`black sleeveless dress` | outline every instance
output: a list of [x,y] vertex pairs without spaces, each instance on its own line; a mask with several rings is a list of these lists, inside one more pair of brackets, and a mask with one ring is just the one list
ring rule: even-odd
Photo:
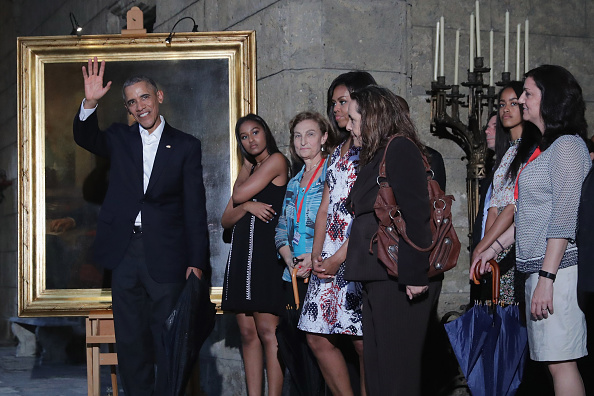
[[[284,264],[277,254],[275,243],[275,228],[278,222],[278,214],[267,224],[249,212],[234,225],[232,236],[231,246],[226,267],[222,299],[222,307],[223,311],[242,312],[262,312],[279,314],[284,307],[283,303],[284,299],[282,274],[284,269]],[[271,182],[260,192],[254,196],[253,201],[263,202],[271,205],[277,214],[281,213],[282,205],[286,190],[286,186],[276,186]]]

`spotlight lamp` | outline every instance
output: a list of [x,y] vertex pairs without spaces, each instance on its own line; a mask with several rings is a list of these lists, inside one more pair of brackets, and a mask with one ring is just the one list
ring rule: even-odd
[[71,35],[76,35],[80,36],[82,33],[83,28],[78,23],[75,16],[71,11],[69,15],[72,28]]
[[174,25],[165,41],[166,44],[171,44],[174,34],[175,27],[182,21],[186,19],[188,19],[192,20],[193,24],[193,28],[192,28],[191,32],[197,32],[198,30],[198,26],[193,18],[188,16],[189,17],[184,17],[178,20]]

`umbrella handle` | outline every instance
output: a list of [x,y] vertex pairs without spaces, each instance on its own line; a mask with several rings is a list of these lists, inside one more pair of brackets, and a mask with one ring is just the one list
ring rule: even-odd
[[[494,259],[490,259],[488,263],[492,270],[492,300],[493,304],[497,304],[499,300],[500,294],[500,271],[498,263]],[[479,267],[480,266],[476,265],[473,274],[473,280],[475,284],[480,284],[479,279],[480,280],[482,276],[479,271]]]
[[297,275],[298,269],[296,266],[293,270],[291,275],[292,283],[294,298],[296,309],[299,309],[300,305],[299,300],[299,295],[297,281]]

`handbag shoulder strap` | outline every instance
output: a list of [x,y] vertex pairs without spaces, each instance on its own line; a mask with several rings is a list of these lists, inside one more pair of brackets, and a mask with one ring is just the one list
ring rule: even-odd
[[[379,178],[387,178],[386,165],[385,161],[387,152],[390,145],[393,140],[398,137],[404,137],[399,135],[393,135],[389,140],[386,145],[382,159],[379,168]],[[433,173],[429,162],[427,158],[423,152],[419,150],[422,158],[426,173]],[[414,143],[409,137],[405,137],[407,139],[414,144]]]
[[[439,234],[442,222],[439,222],[435,230],[432,230],[432,243],[426,248],[422,248],[416,245],[408,236],[406,230],[406,224],[402,216],[398,216],[398,221],[395,221],[395,225],[403,239],[416,250],[424,252],[431,251],[435,246],[438,240],[435,236]],[[401,137],[398,135],[393,135],[386,145],[379,169],[378,181],[377,181],[381,188],[389,188],[394,198],[394,205],[398,205],[392,188],[388,183],[385,162],[386,154],[390,144],[395,137]],[[432,176],[428,172],[432,172],[428,161],[423,152],[419,150],[422,157],[426,172],[428,173],[427,178],[427,183],[428,192],[430,196],[436,192],[432,190],[432,187],[439,189],[439,185],[432,180]],[[431,206],[432,213],[436,210],[435,206]],[[380,184],[379,178],[385,179]],[[407,138],[409,140],[414,143],[411,139]]]
[[382,159],[379,168],[379,177],[384,178],[388,177],[387,176],[386,171],[386,165],[385,161],[387,152],[390,144],[397,136],[398,135],[393,135],[389,140],[386,145]]

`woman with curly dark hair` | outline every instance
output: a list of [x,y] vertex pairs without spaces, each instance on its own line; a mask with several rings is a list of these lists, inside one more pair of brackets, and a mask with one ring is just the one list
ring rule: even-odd
[[375,86],[369,86],[353,93],[349,107],[349,122],[348,127],[355,144],[362,147],[361,158],[362,168],[349,196],[349,207],[354,210],[355,219],[352,224],[350,241],[347,254],[346,279],[363,282],[363,328],[364,360],[368,395],[419,395],[421,391],[421,358],[432,307],[438,298],[441,287],[441,278],[435,281],[428,278],[429,252],[419,252],[403,240],[399,242],[398,262],[399,278],[390,276],[377,256],[377,245],[374,245],[374,254],[369,253],[371,238],[378,229],[378,221],[373,207],[379,188],[377,181],[380,163],[389,140],[396,135],[387,148],[386,161],[387,179],[394,192],[402,214],[407,223],[407,234],[416,245],[424,247],[431,245],[430,210],[426,176],[423,158],[426,149],[419,139],[414,124],[394,93],[387,89]]

